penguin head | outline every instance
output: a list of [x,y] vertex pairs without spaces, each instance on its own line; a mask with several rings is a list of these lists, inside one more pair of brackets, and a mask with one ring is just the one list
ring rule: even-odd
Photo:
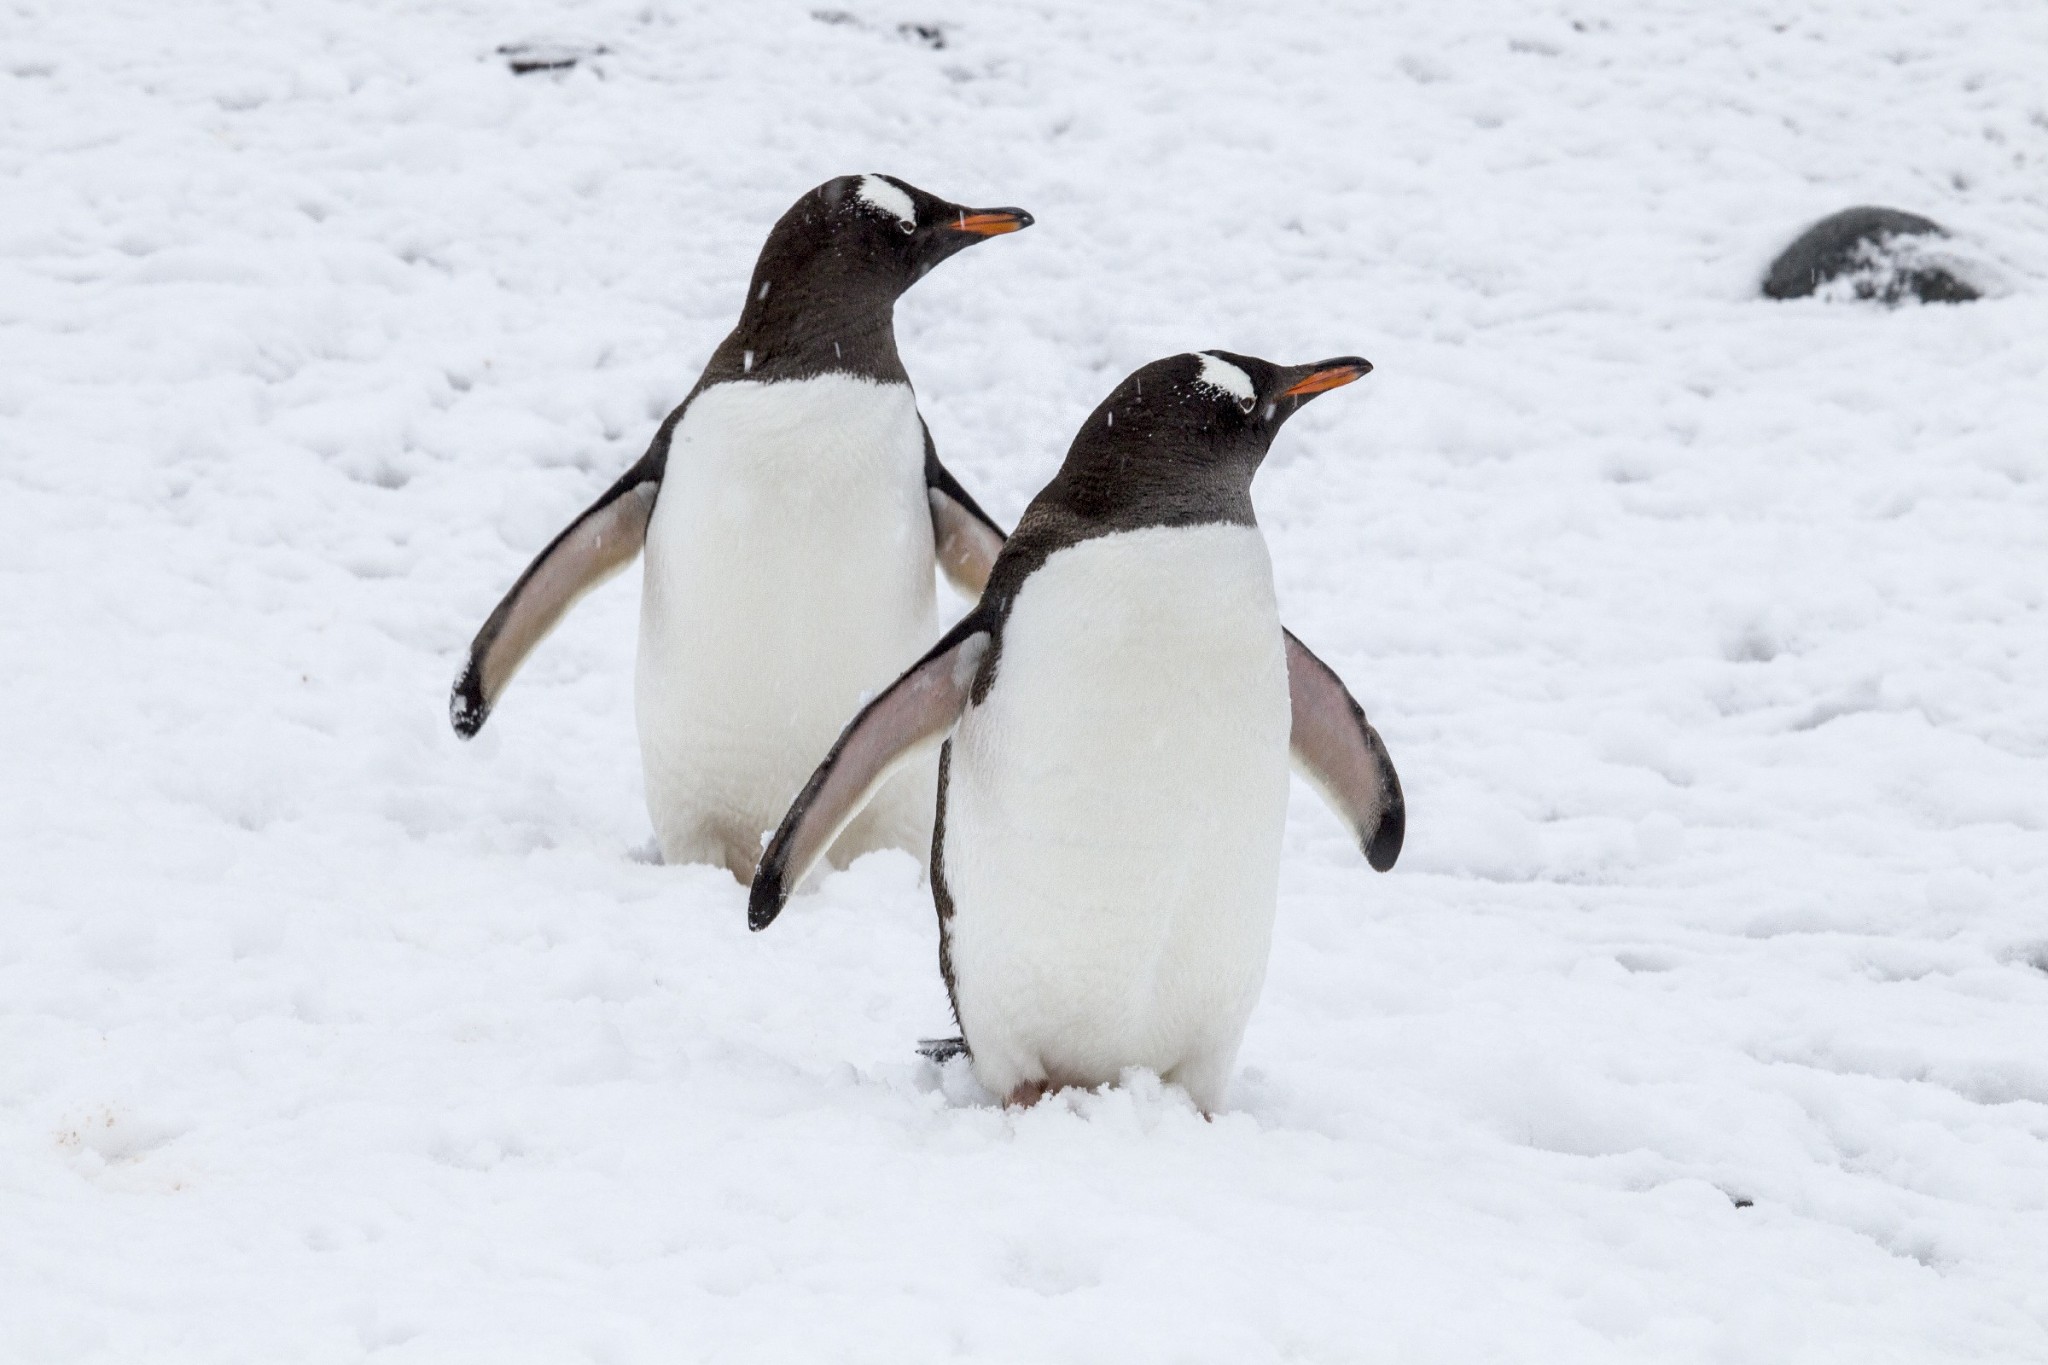
[[1353,382],[1372,370],[1369,360],[1347,355],[1291,367],[1221,350],[1164,357],[1132,373],[1098,406],[1070,448],[1059,480],[1060,496],[1084,515],[1132,520],[1132,524],[1251,519],[1249,487],[1282,423],[1317,395]]
[[890,261],[898,268],[905,288],[941,261],[989,237],[1008,234],[1033,225],[1031,214],[1016,207],[975,209],[944,200],[891,175],[869,174],[839,178],[820,188],[820,197],[836,209],[837,230],[873,249],[871,257],[878,266]]
[[1358,356],[1341,356],[1302,365],[1282,366],[1254,357],[1214,349],[1173,358],[1160,364],[1178,368],[1183,378],[1177,388],[1190,412],[1215,421],[1220,427],[1270,441],[1281,425],[1314,396],[1351,383],[1373,370],[1370,362]]
[[1123,421],[1128,436],[1222,458],[1249,459],[1253,469],[1262,460],[1281,424],[1317,395],[1353,382],[1373,370],[1370,362],[1358,356],[1341,356],[1302,365],[1282,366],[1259,358],[1218,350],[1167,357],[1135,371],[1104,401],[1095,418],[1108,433]]
[[969,208],[940,198],[893,176],[868,174],[841,176],[816,188],[797,202],[772,230],[756,273],[755,293],[765,281],[777,290],[791,284],[814,296],[827,295],[860,307],[889,304],[938,263],[976,243],[1032,225],[1032,215],[1019,208]]

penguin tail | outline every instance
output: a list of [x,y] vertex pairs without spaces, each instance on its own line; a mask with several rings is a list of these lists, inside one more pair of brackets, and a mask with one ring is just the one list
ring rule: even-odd
[[918,1053],[933,1062],[942,1065],[956,1058],[968,1056],[970,1051],[963,1037],[921,1039],[917,1045]]

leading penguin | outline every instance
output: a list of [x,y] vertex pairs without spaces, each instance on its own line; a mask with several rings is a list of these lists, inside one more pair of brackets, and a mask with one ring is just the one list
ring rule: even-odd
[[1308,400],[1367,374],[1369,362],[1348,356],[1290,368],[1218,350],[1163,359],[1134,372],[1095,411],[999,556],[978,607],[849,724],[777,829],[749,894],[752,928],[772,922],[790,891],[893,771],[942,743],[931,880],[941,927],[940,964],[977,1078],[1011,1104],[1028,1104],[1051,1088],[1113,1084],[1126,1067],[1144,1067],[1183,1087],[1205,1114],[1219,1107],[1270,955],[1290,757],[1352,826],[1371,867],[1390,869],[1404,841],[1405,802],[1387,749],[1342,681],[1279,622],[1269,553],[1254,517],[1249,487],[1279,427]]
[[[980,593],[1004,536],[939,460],[898,352],[892,325],[895,300],[935,265],[973,244],[1032,224],[1021,208],[967,209],[884,174],[835,178],[804,196],[773,226],[754,269],[741,318],[683,402],[661,423],[644,457],[536,557],[477,633],[450,699],[451,724],[464,739],[477,733],[519,665],[578,599],[646,550],[635,699],[648,807],[665,861],[718,863],[750,881],[767,831],[831,742],[846,714],[913,660],[937,633],[934,560],[967,596]],[[830,850],[835,865],[876,847],[928,848],[935,773],[929,764],[892,784]]]

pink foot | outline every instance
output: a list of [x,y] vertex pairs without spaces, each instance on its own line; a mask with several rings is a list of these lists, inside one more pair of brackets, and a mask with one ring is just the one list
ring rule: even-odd
[[1017,1108],[1030,1108],[1040,1101],[1049,1091],[1050,1087],[1048,1081],[1039,1080],[1022,1082],[1011,1090],[1005,1100],[1006,1107]]

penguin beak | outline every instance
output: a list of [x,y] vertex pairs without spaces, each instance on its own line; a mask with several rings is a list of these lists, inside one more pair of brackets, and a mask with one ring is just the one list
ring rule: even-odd
[[919,278],[939,263],[988,238],[1018,231],[1033,224],[1032,214],[1017,208],[976,209],[942,203],[919,230],[913,250],[912,279]]
[[1347,355],[1300,366],[1278,367],[1262,412],[1264,419],[1274,431],[1306,403],[1318,395],[1354,382],[1372,370],[1372,364],[1361,357]]
[[1288,382],[1279,391],[1278,396],[1302,400],[1354,382],[1372,371],[1372,363],[1360,357],[1342,357],[1284,370],[1281,377]]
[[978,237],[986,237],[1014,232],[1033,225],[1033,216],[1021,209],[1009,208],[975,210],[956,208],[954,217],[949,220],[941,220],[938,225],[950,230]]

